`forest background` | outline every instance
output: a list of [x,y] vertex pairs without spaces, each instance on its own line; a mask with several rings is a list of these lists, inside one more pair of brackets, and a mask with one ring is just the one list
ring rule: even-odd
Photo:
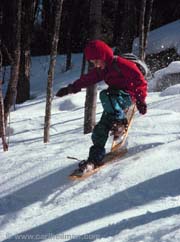
[[[32,98],[30,81],[31,61],[31,56],[47,55],[51,56],[48,74],[47,99],[45,126],[50,126],[50,111],[53,92],[52,85],[56,54],[63,54],[67,55],[64,71],[68,71],[72,67],[71,54],[83,52],[84,47],[88,40],[93,39],[102,39],[112,47],[116,47],[119,53],[132,52],[133,41],[138,37],[139,39],[139,57],[147,62],[150,68],[153,72],[168,65],[171,61],[180,59],[179,55],[175,49],[170,49],[154,55],[146,56],[146,48],[148,40],[148,32],[161,26],[179,19],[180,15],[180,5],[179,1],[175,0],[165,3],[161,0],[140,0],[142,1],[129,0],[125,1],[121,0],[110,1],[110,0],[44,0],[1,0],[0,11],[0,83],[4,84],[5,80],[6,66],[11,66],[11,71],[7,89],[4,98],[1,94],[1,112],[0,119],[2,124],[1,128],[7,125],[7,120],[10,110],[15,103],[22,103]],[[85,103],[85,110],[84,133],[90,133],[95,123],[95,116],[97,89],[94,86],[87,89],[87,93]],[[83,58],[82,63],[82,75],[85,70],[85,62]],[[0,133],[4,132],[0,129]]]

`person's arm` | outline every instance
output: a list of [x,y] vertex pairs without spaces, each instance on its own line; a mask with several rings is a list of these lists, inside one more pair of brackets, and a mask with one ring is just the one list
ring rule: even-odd
[[135,84],[136,84],[135,88],[136,104],[138,110],[141,114],[145,114],[147,111],[147,105],[145,100],[147,95],[147,82],[144,78],[142,74],[139,78],[135,80]]
[[87,73],[88,74],[83,75],[73,83],[68,85],[69,86],[60,89],[56,94],[56,96],[61,97],[62,97],[69,94],[73,93],[77,93],[77,92],[81,91],[82,88],[87,88],[87,87],[97,83],[103,80],[104,78],[104,70],[102,70],[94,68],[94,69]]
[[147,94],[147,82],[142,74],[140,73],[141,74],[136,74],[136,78],[134,78],[135,95],[137,101],[141,102],[145,102],[145,101]]
[[136,100],[136,105],[139,112],[139,113],[144,114],[147,112],[147,105],[145,100],[147,95],[147,82],[142,74],[138,69],[138,73],[137,71],[134,79],[135,94]]

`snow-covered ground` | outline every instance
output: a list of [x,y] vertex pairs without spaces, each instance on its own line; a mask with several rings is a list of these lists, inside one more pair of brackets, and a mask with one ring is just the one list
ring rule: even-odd
[[[10,126],[14,131],[9,140],[9,152],[0,151],[1,162],[0,177],[0,241],[84,241],[90,241],[103,242],[108,241],[135,242],[163,242],[167,241],[180,242],[180,236],[180,139],[180,95],[176,93],[179,86],[171,87],[167,96],[165,91],[161,93],[149,93],[147,98],[148,108],[148,114],[143,116],[136,113],[133,125],[129,133],[128,146],[128,153],[119,161],[104,168],[100,172],[85,180],[80,182],[68,180],[68,175],[77,165],[76,161],[68,159],[67,156],[74,156],[84,160],[88,154],[88,148],[91,144],[90,134],[83,136],[83,122],[85,89],[80,93],[62,98],[54,98],[52,108],[51,130],[50,143],[43,144],[43,132],[45,105],[46,76],[48,68],[48,57],[37,57],[33,59],[32,78],[32,90],[36,98],[21,105],[17,105],[17,110],[11,113]],[[73,55],[73,69],[67,73],[62,73],[64,57],[58,56],[55,75],[54,92],[60,87],[74,80],[79,74],[81,63],[81,55]],[[100,117],[102,107],[98,101],[97,112],[97,122]],[[99,86],[99,90],[105,87],[103,83]]]
[[[130,131],[128,141],[128,153],[117,162],[105,167],[98,173],[82,181],[72,181],[68,179],[68,175],[77,166],[77,162],[66,157],[73,156],[84,160],[88,154],[88,149],[91,145],[91,134],[83,135],[83,124],[85,89],[80,93],[62,98],[54,98],[52,105],[52,114],[50,136],[50,143],[44,145],[43,140],[44,117],[45,111],[45,96],[47,76],[49,61],[48,57],[34,57],[32,61],[31,86],[33,99],[15,107],[16,111],[11,112],[10,119],[10,127],[14,130],[9,139],[9,151],[4,153],[0,142],[0,241],[33,241],[59,241],[79,242],[84,241],[109,242],[180,242],[180,236],[180,94],[180,84],[169,88],[160,93],[149,92],[147,99],[148,113],[143,116],[137,113]],[[54,84],[54,93],[59,89],[79,77],[82,55],[77,53],[73,58],[73,69],[63,74],[65,56],[58,56],[55,73]],[[100,102],[97,103],[97,122],[100,117],[102,109]],[[179,70],[180,62],[170,66],[168,70],[173,66]],[[100,91],[105,86],[102,82],[98,87]],[[152,86],[156,79],[150,81]],[[110,148],[110,140],[106,148]],[[158,73],[168,71],[164,69]]]

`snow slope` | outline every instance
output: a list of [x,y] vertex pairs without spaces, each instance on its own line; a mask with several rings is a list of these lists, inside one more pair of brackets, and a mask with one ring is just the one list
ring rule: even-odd
[[[180,54],[180,40],[179,42],[180,36],[180,32],[178,31],[177,31],[180,27],[180,20],[176,20],[178,21],[175,21],[160,27],[151,31],[148,36],[148,42],[146,52],[147,54],[158,53],[164,50],[172,48],[176,49],[177,53]],[[137,37],[134,41],[133,49],[133,53],[134,52],[138,53],[138,49],[139,41]]]
[[[149,80],[149,91],[153,91],[157,90],[157,86],[162,85],[161,81],[162,82],[165,81],[166,75],[171,74],[179,74],[180,72],[180,61],[174,61],[172,62],[166,67],[155,72],[154,75],[153,79]],[[172,90],[171,94],[179,94],[179,88],[177,85],[177,88],[171,87],[173,88],[173,92]],[[168,91],[169,93],[169,90]]]
[[[148,106],[148,114],[143,116],[136,113],[133,125],[129,133],[128,146],[128,153],[117,162],[106,167],[97,174],[81,182],[68,180],[68,175],[77,165],[76,161],[68,159],[67,156],[74,156],[84,160],[88,154],[88,149],[91,145],[91,134],[83,135],[83,122],[85,89],[80,93],[62,98],[53,98],[50,144],[43,144],[43,130],[45,107],[45,94],[48,65],[48,57],[37,57],[33,59],[32,78],[32,85],[33,94],[36,98],[17,106],[17,110],[11,113],[10,126],[14,130],[9,141],[9,152],[0,151],[0,241],[9,241],[61,241],[78,242],[82,241],[115,242],[180,242],[180,236],[180,136],[180,95],[171,87],[169,94],[149,93],[147,100]],[[81,55],[73,55],[73,69],[67,73],[62,73],[64,56],[58,56],[55,74],[54,91],[72,81],[79,76],[81,63]],[[98,101],[97,112],[97,122],[100,117],[102,107]],[[99,91],[105,87],[103,83],[98,86]],[[111,144],[107,143],[107,151]]]

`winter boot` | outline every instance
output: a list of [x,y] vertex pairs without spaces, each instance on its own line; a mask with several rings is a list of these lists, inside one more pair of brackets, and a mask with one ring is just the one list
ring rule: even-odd
[[88,162],[93,163],[95,164],[93,165],[97,166],[95,167],[103,165],[103,160],[105,156],[106,152],[104,147],[96,146],[98,145],[94,145],[90,147],[89,153]]
[[114,139],[118,139],[126,130],[128,126],[128,122],[127,118],[125,118],[120,120],[116,120],[112,123],[111,134],[112,135],[114,135]]
[[83,173],[83,174],[91,171],[95,168],[95,164],[94,163],[87,160],[82,160],[79,164],[79,171]]

